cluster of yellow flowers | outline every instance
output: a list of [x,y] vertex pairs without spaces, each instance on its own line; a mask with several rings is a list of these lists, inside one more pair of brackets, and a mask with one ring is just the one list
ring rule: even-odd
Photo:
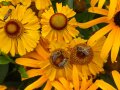
[[[14,57],[18,53],[21,57],[16,59],[16,63],[24,66],[29,78],[40,75],[41,77],[37,80],[31,84],[26,87],[25,90],[33,90],[40,87],[45,83],[46,84],[43,90],[51,90],[53,86],[57,90],[96,90],[100,88],[104,90],[117,90],[107,83],[102,80],[97,80],[93,82],[93,80],[96,76],[98,74],[104,71],[103,67],[105,62],[107,62],[107,58],[111,50],[111,62],[115,62],[118,55],[120,44],[120,0],[110,0],[110,3],[106,9],[103,9],[103,6],[106,0],[91,0],[91,6],[88,11],[94,13],[103,15],[98,18],[84,23],[76,21],[75,17],[74,17],[76,13],[71,9],[70,9],[68,5],[63,6],[62,3],[56,3],[56,10],[53,9],[52,4],[50,0],[0,0],[3,1],[10,2],[10,5],[5,6],[1,4],[0,7],[0,50],[6,54],[8,54]],[[91,27],[100,23],[106,23],[106,25],[91,36],[89,40],[85,40],[77,36],[81,33],[75,28],[78,26],[83,29]],[[113,78],[115,82],[118,89],[120,89],[120,75],[116,70],[112,71]],[[5,86],[0,86],[1,90]],[[34,8],[31,7],[34,3]]]

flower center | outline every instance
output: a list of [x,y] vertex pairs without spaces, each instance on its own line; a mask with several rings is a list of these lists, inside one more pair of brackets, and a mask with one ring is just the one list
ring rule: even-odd
[[59,49],[54,51],[53,51],[50,57],[50,61],[53,66],[56,66],[54,67],[61,69],[59,68],[64,68],[65,65],[69,59],[68,53],[65,51],[61,49]]
[[23,32],[24,29],[22,24],[20,24],[22,23],[17,20],[12,19],[7,22],[6,23],[4,27],[4,29],[7,35],[11,38],[16,38],[20,36]]
[[93,56],[93,52],[90,46],[88,46],[85,44],[80,44],[76,45],[73,49],[72,47],[70,58],[70,63],[74,64],[78,64],[82,65],[87,64],[92,60]]
[[56,30],[60,30],[64,29],[67,25],[67,18],[64,14],[60,13],[55,13],[57,14],[52,15],[50,19],[50,24],[52,28]]
[[120,11],[116,13],[114,17],[114,23],[120,27]]

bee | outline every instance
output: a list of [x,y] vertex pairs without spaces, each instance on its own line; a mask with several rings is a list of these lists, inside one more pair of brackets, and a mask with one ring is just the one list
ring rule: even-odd
[[84,53],[85,55],[89,55],[89,51],[90,47],[85,47],[87,48],[80,46],[76,48],[78,49],[77,50],[80,52]]
[[54,52],[53,56],[53,60],[55,60],[63,53],[60,51],[56,51],[58,52]]
[[66,63],[67,62],[67,58],[64,58],[63,61],[58,64],[59,67],[63,67]]
[[56,61],[58,57],[59,58],[61,55],[62,57],[62,51],[57,51],[53,53],[52,58],[53,63],[58,67],[62,67],[66,64],[67,60],[68,59],[64,57],[61,61],[58,62]]
[[12,9],[9,9],[7,13],[6,13],[4,17],[4,21],[11,15]]

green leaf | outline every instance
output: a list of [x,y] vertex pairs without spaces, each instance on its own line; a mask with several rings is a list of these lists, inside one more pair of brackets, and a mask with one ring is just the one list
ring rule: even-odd
[[73,8],[73,1],[75,0],[67,0],[67,3],[70,8]]
[[23,66],[19,66],[18,69],[18,70],[20,73],[22,78],[28,78],[28,76],[24,67]]
[[0,58],[0,64],[7,64],[11,62],[13,62],[13,60],[8,57],[10,56],[5,55],[1,55]]
[[10,2],[2,1],[2,3],[1,1],[2,5],[6,6],[10,5]]
[[7,64],[3,64],[5,65],[0,65],[0,83],[4,83],[3,82],[8,72],[8,69],[9,65]]

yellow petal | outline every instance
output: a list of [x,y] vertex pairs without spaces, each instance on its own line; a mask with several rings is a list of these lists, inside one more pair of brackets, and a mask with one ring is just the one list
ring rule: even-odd
[[62,3],[56,3],[57,11],[59,13],[63,12],[62,11]]
[[87,10],[90,12],[103,15],[108,15],[108,11],[105,9],[101,9],[97,7],[91,7]]
[[11,44],[11,48],[10,52],[12,56],[15,56],[16,44],[16,40],[12,39]]
[[[81,85],[81,86],[80,90],[87,90],[88,87],[92,84],[92,80],[88,80],[84,78],[83,79]],[[94,90],[94,89],[93,88],[93,90]]]
[[5,24],[5,22],[1,21],[0,22],[0,28],[3,28]]
[[88,64],[90,72],[94,75],[96,75],[98,73],[98,69],[95,64],[91,62],[91,63]]
[[11,48],[11,37],[10,39],[7,35],[3,40],[2,42],[1,51],[7,54],[9,52]]
[[79,32],[77,29],[74,29],[76,28],[70,25],[68,25],[67,28],[68,31],[71,36],[74,37],[78,36]]
[[19,12],[21,13],[18,13],[18,19],[20,22],[23,18],[25,12],[27,8],[24,6],[19,6],[18,11]]
[[33,18],[35,14],[30,8],[26,10],[23,17],[22,21],[22,25],[23,24],[29,23],[32,19],[33,21]]
[[40,69],[31,69],[27,71],[28,76],[29,78],[41,75],[45,72],[44,71]]
[[0,90],[6,90],[8,88],[6,86],[2,85],[0,85]]
[[21,0],[21,3],[27,7],[29,7],[31,3],[31,0]]
[[83,29],[88,28],[100,23],[105,22],[107,21],[107,17],[101,17],[96,19],[83,23],[78,23],[78,26],[81,28],[85,28]]
[[52,81],[52,86],[56,88],[58,90],[66,90],[60,82],[56,81],[54,81],[53,83]]
[[58,41],[59,41],[63,42],[64,40],[62,36],[63,32],[61,31],[59,32],[57,32],[58,37]]
[[113,41],[115,40],[116,32],[116,30],[112,30],[109,34],[103,46],[101,53],[101,57],[104,59],[106,59],[108,55],[108,54],[110,51],[113,45]]
[[102,8],[106,0],[99,0],[98,5],[99,8]]
[[39,43],[36,48],[37,53],[42,57],[45,59],[48,59],[49,58],[49,54]]
[[55,41],[54,34],[53,28],[50,32],[45,38],[49,40],[50,41]]
[[77,27],[78,23],[77,25],[77,22],[75,18],[73,18],[69,20],[68,24],[72,26]]
[[87,65],[82,65],[82,73],[85,78],[88,79],[89,71],[89,70]]
[[94,53],[94,56],[92,61],[93,61],[97,66],[102,68],[104,64],[104,61],[106,60],[104,60],[100,57],[100,53]]
[[119,29],[116,30],[115,28],[116,32],[116,33],[114,37],[115,37],[115,38],[113,42],[113,46],[111,52],[111,58],[112,62],[115,62],[118,55],[120,44],[120,33]]
[[[68,17],[66,18],[70,18],[74,16],[75,16],[76,13],[72,10],[74,9],[70,9],[68,5],[64,7],[66,8],[66,12],[63,13]],[[64,10],[63,9],[63,11],[64,11]]]
[[29,43],[28,40],[25,40],[29,38],[30,37],[25,37],[24,34],[22,38],[21,36],[21,38],[23,45],[28,52],[32,51],[33,48],[30,47],[28,43]]
[[59,77],[59,80],[63,85],[66,89],[67,90],[72,90],[70,88],[70,84],[69,83],[65,78],[61,77],[60,79]]
[[49,10],[44,10],[46,11],[42,14],[42,18],[48,20],[49,20],[54,13],[54,11],[52,7],[50,7]]
[[26,87],[25,90],[32,90],[40,87],[47,81],[47,77],[45,76],[41,76],[40,78],[31,84]]
[[31,52],[30,52],[23,56],[23,57],[28,58],[37,59],[35,60],[40,60],[40,61],[45,59],[40,56],[39,55],[37,52],[33,51]]
[[42,31],[41,32],[43,37],[46,37],[49,33],[51,31],[51,27],[49,25],[45,25],[42,27]]
[[110,19],[114,16],[117,5],[118,0],[113,0],[115,1],[111,0],[110,0],[109,11],[108,15],[108,19]]
[[98,1],[99,0],[91,0],[90,3],[92,7],[96,5]]
[[24,48],[23,43],[21,39],[17,39],[18,43],[18,51],[19,55],[25,55],[26,53],[25,46]]
[[65,75],[68,80],[72,80],[72,76],[69,74],[73,71],[71,69],[67,64],[65,67]]
[[79,90],[79,82],[78,71],[76,65],[73,65],[73,74],[72,72],[73,82],[75,90]]
[[98,40],[98,41],[93,44],[93,45],[94,46],[90,45],[92,48],[93,52],[96,52],[99,51],[97,52],[101,51],[103,45],[106,39],[106,37],[104,35],[103,37]]
[[114,70],[113,72],[112,70],[112,75],[115,83],[118,89],[119,90],[120,90],[120,80],[119,82],[120,78],[120,73],[119,72]]
[[34,60],[35,59],[23,58],[17,58],[16,61],[16,63],[22,65],[26,66],[39,68],[40,66],[39,65],[40,61]]
[[98,88],[98,86],[94,83],[86,90],[97,90]]
[[72,39],[72,37],[67,30],[64,30],[63,36],[66,43],[70,42]]
[[40,10],[46,9],[51,3],[50,4],[50,0],[36,0],[35,3],[37,9]]
[[102,80],[97,80],[96,83],[96,85],[102,89],[103,90],[118,90],[116,89],[111,85],[107,83]]
[[53,81],[55,79],[57,70],[54,68],[52,68],[49,78],[50,81]]
[[98,31],[92,36],[90,38],[88,41],[88,45],[90,45],[91,46],[94,42],[95,44],[95,41],[99,40],[101,38],[106,34],[112,30],[112,26],[114,25],[110,24],[104,27]]
[[50,81],[48,80],[43,90],[51,90],[52,86]]

